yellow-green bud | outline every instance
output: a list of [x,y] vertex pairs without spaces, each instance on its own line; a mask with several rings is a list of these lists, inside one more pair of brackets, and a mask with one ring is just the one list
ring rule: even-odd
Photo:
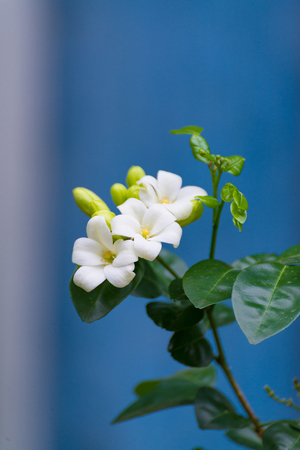
[[93,214],[93,217],[98,216],[100,216],[104,217],[109,228],[111,229],[111,221],[114,216],[115,218],[115,214],[111,211],[103,210],[102,211],[98,211]]
[[110,211],[108,207],[102,200],[100,197],[90,190],[82,187],[78,187],[73,190],[73,195],[76,203],[79,208],[86,214],[90,217],[97,211],[102,210]]
[[126,181],[129,188],[134,185],[136,184],[136,182],[146,175],[144,170],[139,166],[132,166],[129,170],[127,174]]
[[113,202],[114,202],[116,206],[118,206],[124,203],[127,199],[127,189],[124,185],[119,183],[115,183],[111,188],[110,190]]
[[192,201],[193,207],[191,215],[187,218],[183,220],[179,221],[177,221],[178,223],[182,228],[197,220],[202,216],[203,212],[203,205],[201,201],[193,200]]
[[128,195],[127,193],[128,198],[134,198],[139,199],[139,192],[141,187],[137,185],[135,185],[131,186],[128,190]]

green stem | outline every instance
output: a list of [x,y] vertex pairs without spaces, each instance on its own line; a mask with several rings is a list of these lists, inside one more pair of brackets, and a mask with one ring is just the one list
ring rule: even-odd
[[166,269],[177,279],[181,278],[180,277],[164,260],[158,255],[156,259],[162,266]]
[[215,250],[216,244],[217,235],[219,224],[221,214],[224,204],[224,202],[223,199],[220,205],[217,209],[217,213],[214,221],[213,222],[213,229],[211,242],[210,253],[209,259],[214,259]]

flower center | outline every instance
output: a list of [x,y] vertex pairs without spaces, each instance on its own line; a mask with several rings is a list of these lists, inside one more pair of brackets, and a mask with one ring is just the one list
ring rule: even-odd
[[108,251],[104,254],[104,257],[108,263],[112,263],[115,258],[115,256],[112,252]]
[[142,236],[145,238],[147,238],[149,234],[150,233],[148,229],[143,229],[142,232]]
[[169,204],[169,200],[164,198],[161,202],[162,203]]

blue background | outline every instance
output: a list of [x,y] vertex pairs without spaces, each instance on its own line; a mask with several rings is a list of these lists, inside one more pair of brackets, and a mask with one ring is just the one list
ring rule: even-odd
[[[130,297],[103,320],[90,324],[82,323],[69,299],[67,282],[74,268],[70,261],[73,242],[84,235],[87,218],[76,208],[71,192],[75,186],[84,186],[94,191],[114,209],[108,191],[114,182],[124,183],[127,170],[132,165],[141,165],[149,175],[155,175],[160,168],[182,175],[184,185],[199,185],[211,193],[210,175],[206,166],[193,159],[187,137],[168,134],[169,130],[192,124],[205,128],[203,134],[213,153],[227,156],[239,154],[246,158],[244,170],[239,179],[225,173],[220,183],[233,182],[246,195],[250,206],[247,221],[241,234],[233,225],[228,208],[224,208],[217,245],[216,258],[230,262],[245,255],[260,252],[280,252],[299,242],[298,224],[299,216],[299,3],[294,0],[208,2],[203,0],[117,1],[71,0],[62,4],[63,32],[62,41],[63,63],[63,141],[61,190],[64,204],[61,221],[65,225],[61,231],[60,244],[64,250],[60,263],[61,291],[61,317],[59,335],[57,425],[56,449],[89,450],[123,449],[138,450],[190,450],[194,447],[232,449],[237,447],[224,438],[222,432],[205,432],[198,429],[192,407],[177,408],[112,426],[110,421],[134,399],[132,387],[142,380],[167,376],[184,368],[170,358],[166,350],[170,334],[156,327],[145,314],[145,300]],[[262,386],[269,384],[281,397],[292,395],[292,378],[299,373],[297,321],[287,330],[256,346],[251,346],[236,324],[221,330],[228,358],[234,373],[258,416],[265,421],[280,417],[291,417],[291,411],[267,398]],[[211,228],[211,212],[207,209],[200,221],[184,229],[181,245],[176,251],[190,265],[208,257]],[[235,402],[230,389],[220,373],[218,386]]]

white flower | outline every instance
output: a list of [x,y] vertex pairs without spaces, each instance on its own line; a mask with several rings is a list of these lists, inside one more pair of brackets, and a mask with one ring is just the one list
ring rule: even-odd
[[138,259],[133,248],[133,243],[130,239],[125,241],[120,239],[113,243],[112,234],[106,224],[104,217],[97,216],[89,220],[87,227],[87,238],[80,238],[75,241],[72,256],[72,262],[78,265],[82,266],[76,271],[73,279],[75,284],[88,292],[91,291],[107,279],[111,284],[119,288],[127,286],[135,276],[134,269],[134,264]]
[[181,188],[182,184],[182,178],[175,174],[160,170],[157,175],[157,179],[151,176],[145,176],[136,183],[142,186],[139,192],[140,200],[148,207],[158,203],[162,204],[165,208],[175,215],[176,220],[183,220],[189,217],[192,212],[193,206],[191,201],[197,196],[206,196],[207,192],[202,188],[195,186],[188,186]]
[[162,246],[161,242],[173,244],[176,248],[179,244],[182,233],[181,227],[175,222],[176,218],[173,214],[166,210],[162,205],[156,204],[147,209],[143,202],[134,198],[130,198],[124,203],[118,207],[122,214],[115,217],[111,220],[112,235],[119,235],[129,237],[134,239],[134,250],[137,256],[152,261],[157,257],[161,250]]

